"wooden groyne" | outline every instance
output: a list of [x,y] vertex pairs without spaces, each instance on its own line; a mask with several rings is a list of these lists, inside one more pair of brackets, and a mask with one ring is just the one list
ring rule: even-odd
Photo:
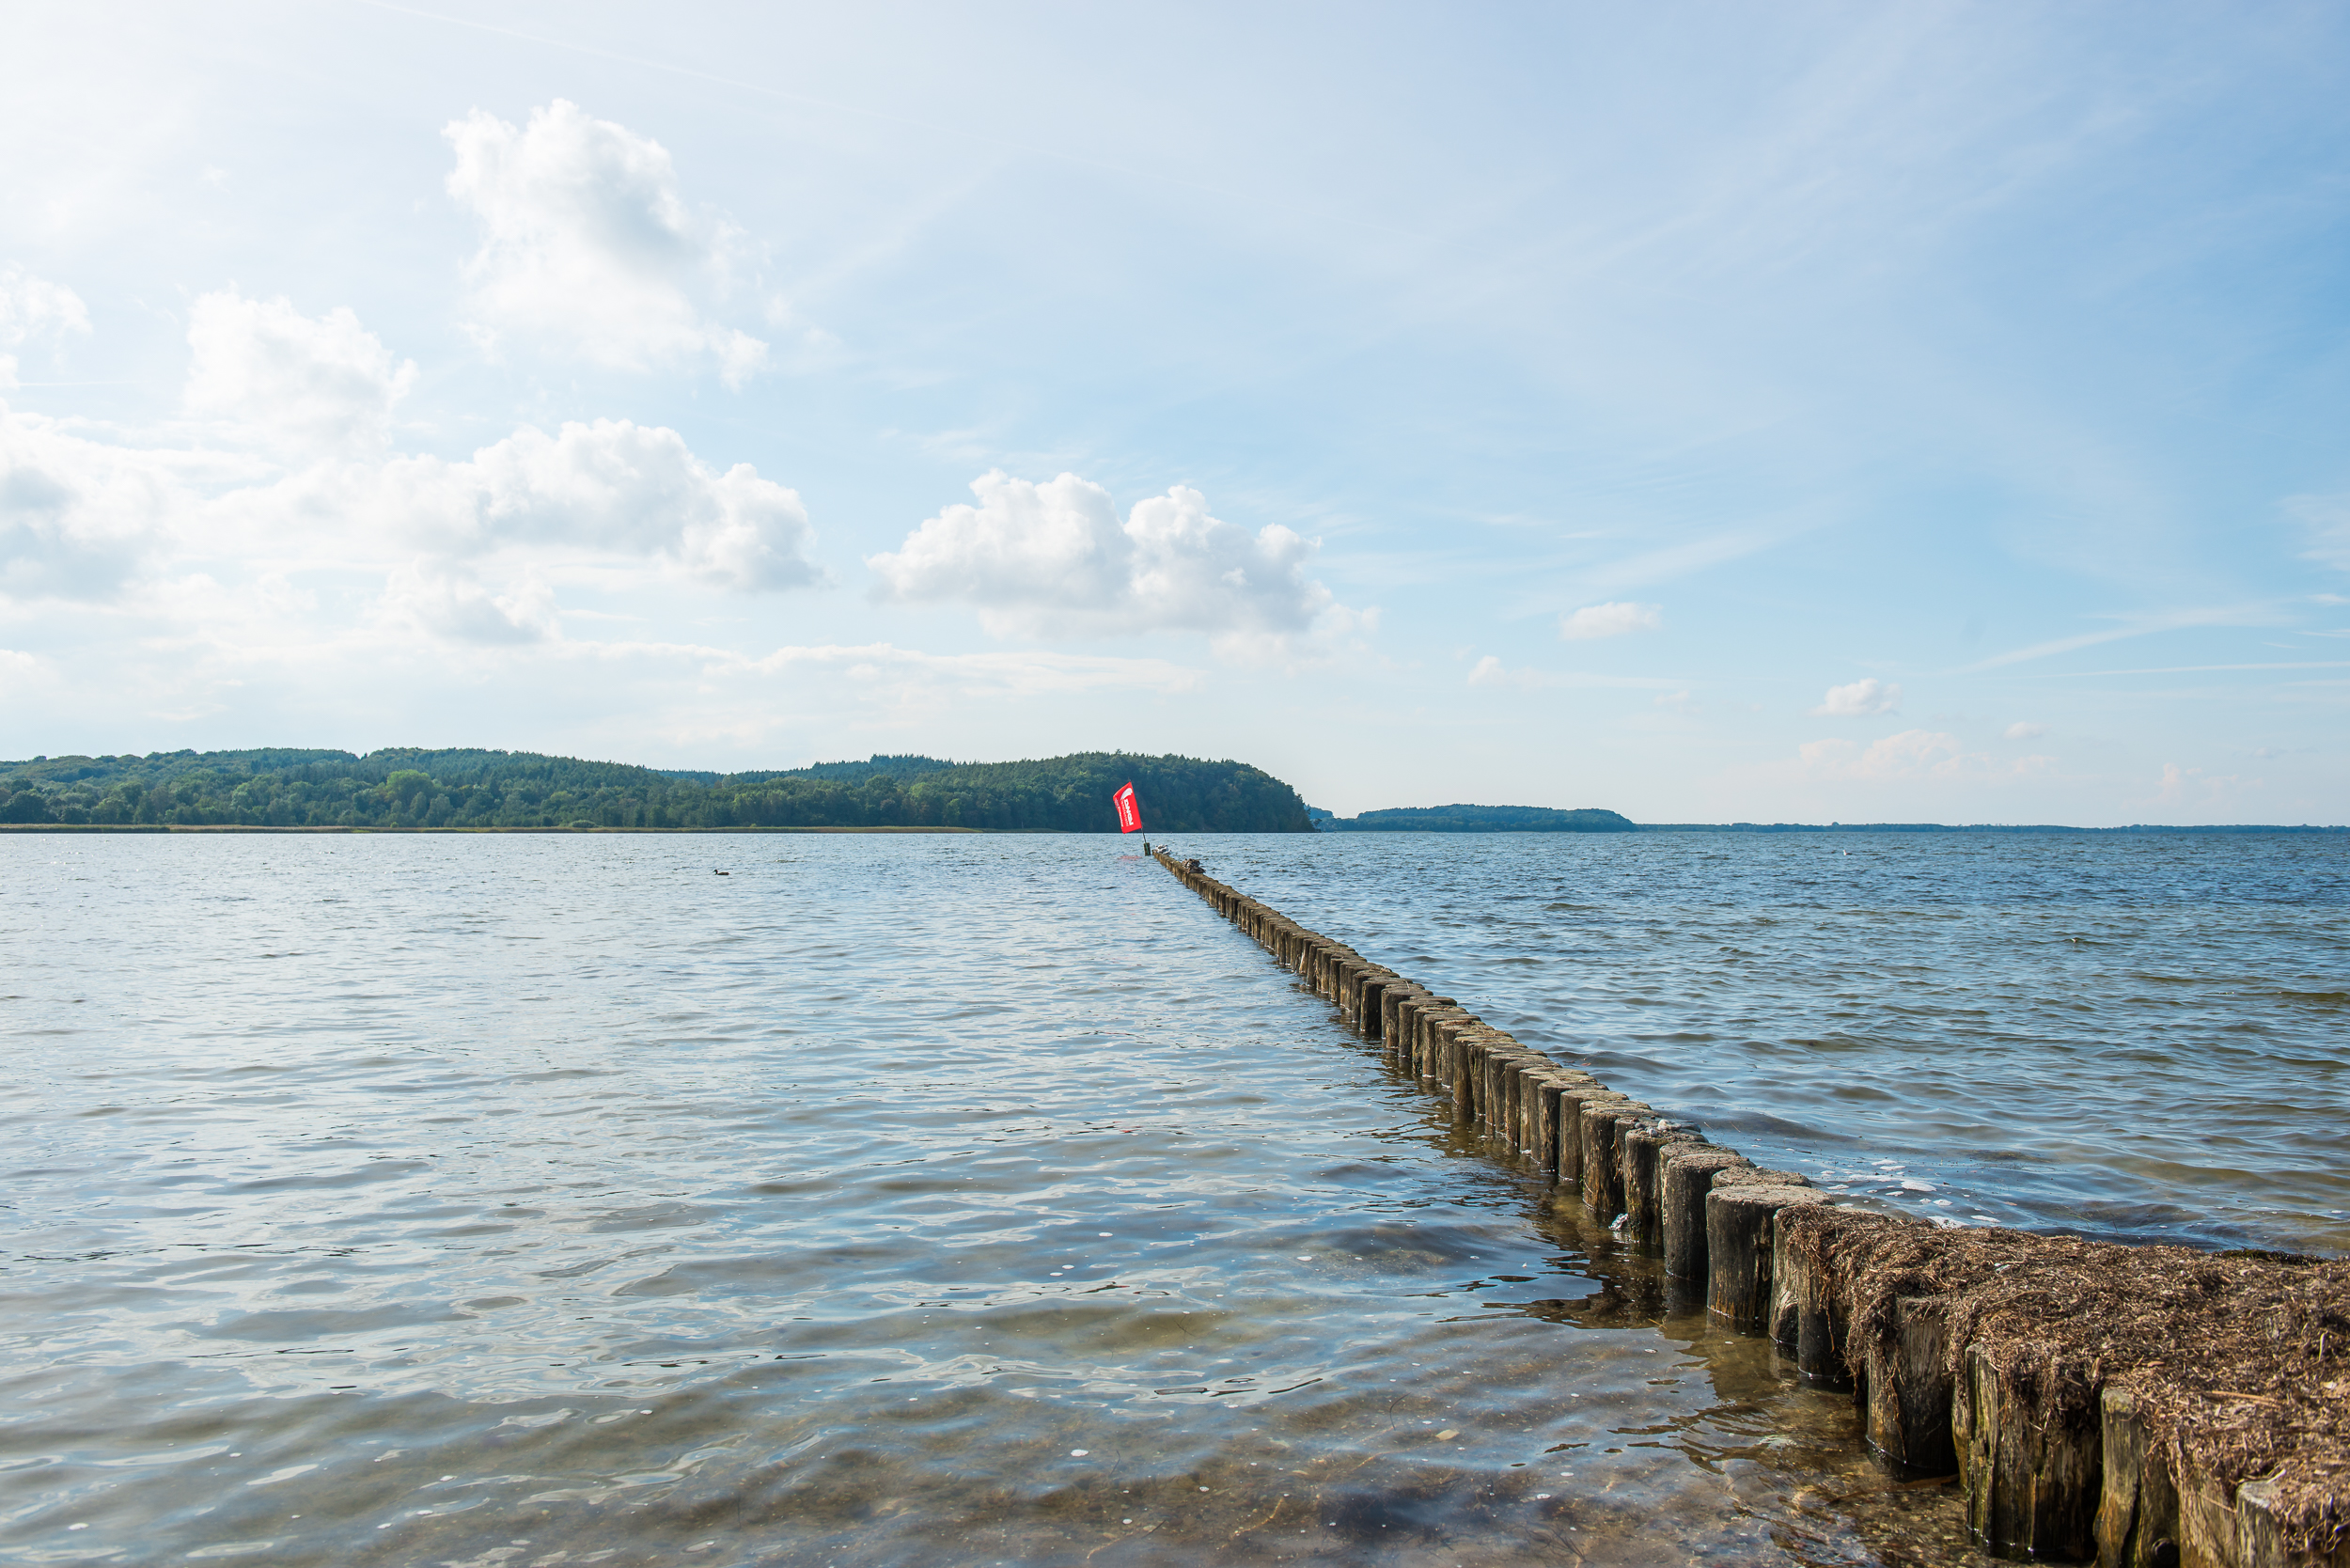
[[1957,1474],[1974,1539],[1996,1556],[2097,1562],[2101,1568],[2350,1568],[2350,1262],[2266,1253],[2130,1247],[1993,1228],[1955,1228],[1842,1204],[1792,1172],[1768,1170],[1481,1021],[1472,1010],[1291,920],[1162,848],[1152,856],[1335,1006],[1345,1026],[1381,1046],[1391,1069],[1450,1103],[1455,1121],[1482,1135],[1501,1155],[1527,1162],[1633,1244],[1653,1248],[1672,1278],[1728,1329],[1768,1335],[1807,1380],[1850,1389],[1870,1443],[1917,1476]]

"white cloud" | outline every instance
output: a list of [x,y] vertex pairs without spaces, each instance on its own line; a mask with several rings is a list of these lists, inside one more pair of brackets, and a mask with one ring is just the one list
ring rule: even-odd
[[453,641],[495,645],[541,641],[560,635],[553,591],[543,581],[526,576],[511,594],[494,595],[465,568],[420,559],[391,571],[377,607],[378,619],[393,624],[404,624]]
[[192,505],[189,472],[208,465],[202,454],[161,452],[88,439],[39,416],[23,415],[0,403],[0,595],[14,599],[58,598],[90,601],[111,598],[137,572]]
[[1640,631],[1661,630],[1663,624],[1660,605],[1620,602],[1610,602],[1583,607],[1560,618],[1559,634],[1563,640],[1581,640],[1609,637]]
[[324,450],[382,447],[389,442],[392,406],[408,391],[417,375],[414,361],[395,363],[393,356],[347,306],[315,319],[304,316],[286,299],[250,300],[230,290],[201,296],[194,306],[188,337],[193,356],[183,397],[189,413],[221,421],[235,438],[258,443],[285,457]]
[[204,616],[196,600],[175,600],[171,585],[248,562],[277,575],[315,569],[378,575],[383,586],[375,621],[469,642],[532,640],[559,635],[550,572],[595,570],[609,587],[663,574],[754,593],[807,586],[822,576],[808,555],[812,535],[800,496],[744,463],[721,470],[700,461],[676,431],[615,419],[567,423],[553,434],[528,425],[461,460],[388,453],[389,410],[411,376],[347,310],[306,319],[282,301],[254,302],[225,292],[198,302],[187,404],[217,416],[210,431],[250,451],[241,454],[143,445],[0,406],[0,596],[101,603],[136,589],[159,611],[177,602]]
[[2032,721],[2018,721],[2010,725],[2004,731],[2005,738],[2017,741],[2033,739],[2046,734],[2049,729],[2046,725]]
[[12,267],[0,269],[0,391],[17,386],[19,364],[16,352],[31,343],[45,340],[54,354],[69,333],[87,335],[91,326],[83,302],[74,291]]
[[1315,545],[1277,524],[1254,534],[1210,516],[1203,494],[1182,485],[1134,505],[1122,525],[1107,490],[1070,473],[1041,485],[996,471],[972,483],[978,505],[957,504],[923,523],[897,551],[867,557],[885,597],[915,603],[960,603],[974,605],[993,635],[1046,637],[1185,630],[1221,634],[1234,653],[1277,651],[1280,640],[1308,631],[1335,604],[1328,590],[1304,574]]
[[528,426],[457,463],[428,456],[396,459],[379,468],[348,468],[320,475],[312,485],[386,537],[461,559],[520,547],[657,560],[713,585],[751,592],[812,585],[822,574],[806,553],[813,536],[799,494],[740,463],[722,473],[700,462],[675,430],[602,419],[564,424],[555,435]]
[[512,337],[608,368],[637,369],[700,357],[714,361],[728,385],[739,386],[766,364],[768,345],[707,316],[703,305],[725,294],[738,234],[724,222],[693,212],[681,197],[670,155],[658,143],[558,100],[532,111],[524,128],[479,110],[444,128],[457,156],[446,188],[482,223],[482,245],[467,266],[474,330],[487,343]]
[[1902,698],[1903,689],[1898,683],[1887,684],[1872,677],[1857,682],[1829,688],[1821,705],[1810,711],[1812,716],[1845,717],[1865,717],[1894,712]]

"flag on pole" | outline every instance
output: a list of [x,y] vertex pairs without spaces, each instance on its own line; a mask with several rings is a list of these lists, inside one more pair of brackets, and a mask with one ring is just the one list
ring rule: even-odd
[[1125,833],[1134,833],[1141,830],[1142,823],[1134,787],[1130,780],[1115,793],[1114,798],[1121,831]]

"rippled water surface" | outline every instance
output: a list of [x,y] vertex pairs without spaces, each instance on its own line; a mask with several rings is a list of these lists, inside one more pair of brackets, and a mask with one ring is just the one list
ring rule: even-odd
[[[348,837],[0,838],[5,1264],[0,1279],[0,1554],[21,1562],[552,1563],[1897,1562],[1964,1560],[1948,1489],[1886,1475],[1857,1448],[1845,1401],[1798,1387],[1763,1345],[1718,1335],[1538,1175],[1486,1156],[1258,950],[1159,870],[1100,838]],[[2326,1162],[2344,1103],[2343,856],[2321,840],[1860,841],[1507,837],[1187,840],[1216,872],[1742,1147],[1935,1212],[2339,1247],[2350,1201]]]
[[1345,835],[1192,840],[1214,872],[1302,921],[1477,1009],[1492,1022],[1766,1162],[1938,1217],[2062,1230],[2120,1240],[2350,1251],[2350,1174],[2339,1156],[2350,1112],[2350,835],[1999,836],[1894,834]]

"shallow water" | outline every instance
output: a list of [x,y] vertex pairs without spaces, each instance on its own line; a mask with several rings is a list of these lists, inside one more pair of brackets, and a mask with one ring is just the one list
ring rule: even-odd
[[[1798,1388],[1764,1345],[1715,1334],[1569,1200],[1459,1140],[1448,1116],[1172,879],[1107,839],[1050,838],[50,837],[0,839],[6,1236],[0,1345],[0,1551],[21,1562],[552,1563],[1963,1561],[1947,1487],[1899,1484],[1860,1451],[1843,1399]],[[1748,1151],[1895,1158],[1947,1178],[1930,1139],[1872,1101],[1841,1102],[1828,1065],[1899,1059],[1963,1082],[1985,1056],[1980,1037],[1928,1027],[1947,994],[2023,996],[2029,972],[1966,979],[2007,916],[1951,916],[1936,966],[1861,964],[1875,903],[1762,908],[1784,872],[1660,869],[1559,839],[1377,841],[1197,840],[1216,871],[1657,1102],[1685,1105]],[[2341,1104],[2339,1050],[2270,1023],[2227,1074],[2184,1075],[2208,1106],[2241,1093],[2295,1115]],[[2340,859],[2331,884],[2285,882],[2266,913],[2311,1018],[2342,1020]],[[1807,1029],[1764,1030],[1742,1080],[1735,1017],[1834,1018],[1876,1020],[1801,1074]],[[2223,1222],[2283,1240],[2313,1201],[2280,1178]],[[1550,883],[1515,891],[1601,911],[1490,913],[1511,883],[1543,866]],[[2331,1075],[2257,1085],[2247,1068],[2300,1052]],[[2106,1168],[2024,1159],[2029,1198]],[[2093,940],[2128,926],[2108,902],[2057,924]],[[1765,917],[1842,944],[1801,965],[1802,932],[1754,932]],[[2102,1090],[2142,1097],[2158,1079],[2132,1060]],[[2093,1078],[2086,1035],[2064,1071]]]

